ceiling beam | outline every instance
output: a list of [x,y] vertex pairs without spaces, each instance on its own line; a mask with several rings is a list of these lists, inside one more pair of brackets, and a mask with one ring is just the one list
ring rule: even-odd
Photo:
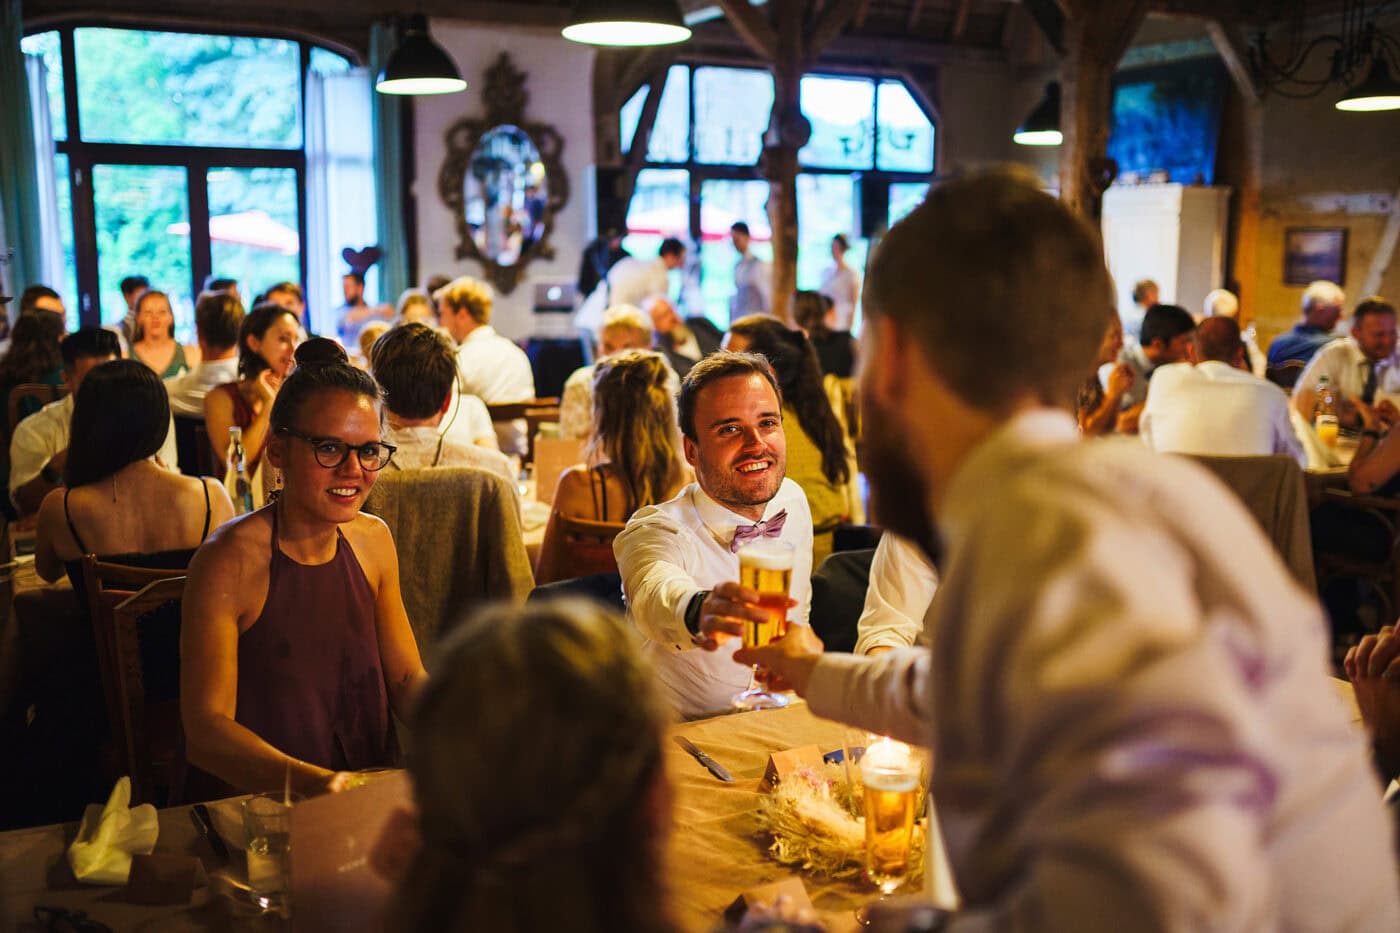
[[1067,17],[1059,4],[1052,0],[1023,0],[1022,4],[1053,49],[1063,57],[1065,50],[1065,26]]
[[[966,29],[970,12],[971,0],[959,0],[954,16],[949,35],[950,40],[955,41],[961,39]],[[1006,14],[1009,15],[1009,9]]]
[[809,62],[814,62],[820,55],[822,50],[841,33],[865,4],[866,0],[830,0],[822,10],[808,32],[803,50],[804,58]]
[[1216,19],[1211,19],[1206,22],[1207,31],[1226,68],[1240,93],[1251,104],[1259,104],[1262,100],[1261,90],[1249,65],[1248,44],[1242,28],[1237,24],[1228,25]]
[[923,0],[910,0],[909,8],[906,19],[906,30],[912,32],[922,11]]
[[724,12],[727,23],[752,50],[764,61],[772,61],[777,58],[778,46],[778,34],[768,19],[747,0],[717,0]]

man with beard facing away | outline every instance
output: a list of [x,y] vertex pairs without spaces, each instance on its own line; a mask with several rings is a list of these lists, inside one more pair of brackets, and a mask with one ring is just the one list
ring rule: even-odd
[[940,588],[926,620],[930,649],[902,648],[871,658],[820,654],[820,644],[801,627],[764,649],[736,651],[735,662],[764,664],[806,696],[814,713],[934,747],[931,791],[965,909],[944,930],[1143,931],[1400,930],[1400,892],[1390,827],[1360,732],[1351,725],[1328,680],[1326,626],[1317,603],[1297,586],[1253,520],[1225,487],[1187,460],[1160,456],[1133,444],[1079,442],[1071,412],[1076,388],[1093,360],[1113,306],[1097,232],[1021,172],[1001,170],[949,180],[885,237],[868,268],[861,391],[870,482],[878,490],[888,474],[922,479],[921,499],[944,547]]

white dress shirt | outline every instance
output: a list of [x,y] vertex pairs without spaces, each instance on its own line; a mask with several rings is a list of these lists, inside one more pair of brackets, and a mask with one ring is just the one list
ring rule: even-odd
[[[741,641],[734,637],[712,652],[695,648],[684,620],[692,596],[724,582],[739,582],[739,563],[730,546],[736,527],[755,523],[724,508],[692,482],[670,501],[639,509],[613,543],[631,621],[644,638],[643,649],[652,662],[665,698],[682,716],[693,717],[729,708],[731,697],[749,687],[750,669],[731,660]],[[788,515],[779,540],[791,543],[795,553],[790,596],[799,604],[789,612],[789,620],[807,624],[812,566],[812,522],[805,495],[796,483],[787,478],[765,509],[764,521],[785,509]]]
[[382,433],[383,441],[397,448],[389,465],[390,469],[409,470],[436,467],[468,466],[495,473],[505,478],[514,489],[519,478],[509,459],[500,452],[441,433],[438,426],[424,426],[394,427],[386,425]]
[[1248,372],[1218,361],[1208,361],[1195,365],[1180,362],[1163,366],[1154,371],[1138,430],[1144,444],[1155,451],[1212,456],[1248,456],[1289,455],[1306,468],[1307,455],[1291,424],[1289,398],[1281,388]]
[[750,253],[741,257],[734,269],[735,293],[731,298],[730,309],[731,324],[747,314],[771,314],[771,299],[772,277],[770,264],[759,259]]
[[452,404],[444,415],[439,425],[438,432],[461,444],[474,444],[493,450],[500,450],[495,428],[485,404],[480,398],[468,393],[455,393]]
[[932,649],[899,649],[874,659],[826,656],[813,671],[808,698],[814,712],[926,741],[931,717],[935,763],[933,792],[945,842],[966,907],[946,930],[1307,930],[1400,930],[1400,896],[1392,833],[1364,740],[1329,684],[1327,626],[1317,602],[1299,588],[1237,498],[1196,463],[1152,454],[1128,440],[1078,443],[1073,418],[1041,409],[1013,419],[968,456],[947,488],[939,523],[949,561],[927,621]]
[[[1348,336],[1328,343],[1316,352],[1303,370],[1294,386],[1294,394],[1303,389],[1314,390],[1322,375],[1327,375],[1333,388],[1346,398],[1357,398],[1362,396],[1369,373],[1370,363],[1353,337]],[[1393,355],[1377,363],[1377,392],[1400,397],[1400,367],[1397,363],[1397,355]]]
[[837,267],[834,263],[823,271],[819,292],[832,299],[836,320],[836,331],[850,331],[854,320],[855,307],[860,291],[860,275],[850,266]]
[[608,290],[606,305],[612,307],[625,304],[640,308],[650,298],[657,296],[666,297],[669,293],[669,271],[664,260],[658,257],[648,261],[629,257],[622,259],[609,270],[606,283]]
[[204,418],[204,400],[209,390],[224,384],[238,381],[238,360],[235,356],[226,359],[202,361],[193,369],[182,374],[164,380],[172,412],[175,416]]
[[905,538],[886,532],[881,538],[870,567],[867,594],[857,628],[858,636],[854,649],[855,655],[862,655],[877,647],[903,647],[927,644],[924,634],[924,618],[937,588],[938,577],[934,567],[917,545]]
[[[25,418],[16,426],[11,441],[9,491],[12,497],[17,489],[37,477],[54,456],[68,448],[69,444],[74,398],[72,394],[46,405],[36,413]],[[165,440],[157,454],[162,464],[169,470],[178,471],[178,463],[173,416]]]
[[[534,377],[528,357],[514,342],[500,335],[490,325],[478,325],[458,347],[458,365],[462,383],[462,391],[476,396],[488,404],[526,401],[535,397]],[[501,448],[505,453],[522,454],[526,451],[525,424],[523,418],[512,422],[504,422],[494,428]]]

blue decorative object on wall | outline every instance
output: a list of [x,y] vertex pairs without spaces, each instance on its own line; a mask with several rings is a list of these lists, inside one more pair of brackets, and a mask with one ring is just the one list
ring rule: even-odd
[[1212,185],[1226,83],[1225,69],[1218,59],[1201,59],[1120,72],[1114,79],[1112,114],[1113,122],[1106,153],[1118,163],[1118,179],[1131,174],[1145,181],[1165,171],[1171,182]]

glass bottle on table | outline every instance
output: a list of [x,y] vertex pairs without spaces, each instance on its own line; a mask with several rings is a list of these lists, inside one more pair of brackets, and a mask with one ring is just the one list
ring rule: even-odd
[[1322,375],[1316,387],[1313,418],[1314,429],[1320,442],[1330,449],[1335,448],[1337,444],[1339,429],[1338,413],[1335,392],[1327,375]]
[[236,425],[229,428],[229,438],[226,473],[224,483],[233,503],[235,514],[245,514],[254,510],[254,502],[251,482],[246,471],[246,455],[242,442],[242,429]]
[[[786,634],[789,595],[794,562],[794,549],[790,543],[761,539],[741,547],[738,552],[741,585],[759,593],[759,607],[767,617],[762,621],[745,621],[742,645],[746,648],[762,647]],[[783,707],[788,703],[787,697],[761,688],[757,682],[758,666],[753,666],[748,689],[732,698],[733,705],[739,709],[753,710]]]

